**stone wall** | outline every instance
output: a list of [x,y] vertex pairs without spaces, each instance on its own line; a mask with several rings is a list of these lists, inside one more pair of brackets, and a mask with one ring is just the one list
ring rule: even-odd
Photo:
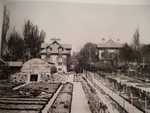
[[17,83],[15,82],[20,83],[26,83],[28,80],[28,76],[29,75],[20,73],[16,73],[12,75],[11,75],[10,79],[12,80],[10,81]]
[[[12,82],[17,83],[28,83],[30,79],[30,74],[26,73],[23,73],[19,72],[21,73],[16,73],[12,75],[11,76],[10,78]],[[40,77],[38,80],[38,82],[41,81],[47,82],[48,81],[51,79],[50,76],[51,78],[50,73],[38,73],[38,77]]]
[[41,74],[40,81],[46,81],[50,80],[50,76],[51,78],[50,73],[46,73],[48,74]]

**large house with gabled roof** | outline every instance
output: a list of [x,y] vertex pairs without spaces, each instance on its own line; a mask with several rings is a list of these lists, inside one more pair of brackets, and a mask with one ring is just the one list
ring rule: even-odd
[[47,61],[47,62],[52,64],[56,66],[58,72],[67,72],[68,68],[68,62],[67,62],[71,54],[71,52],[72,46],[69,44],[63,44],[59,42],[61,41],[55,40],[51,41],[53,42],[47,43],[43,43],[41,46],[41,59],[43,59]]
[[124,45],[120,43],[113,40],[114,39],[109,39],[108,41],[101,43],[97,44],[97,48],[99,52],[99,59],[104,62],[109,62],[113,65],[116,65],[119,59],[118,60],[119,51],[123,46]]

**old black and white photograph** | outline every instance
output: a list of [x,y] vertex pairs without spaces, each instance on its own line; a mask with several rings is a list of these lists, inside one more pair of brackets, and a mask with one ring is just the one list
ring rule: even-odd
[[0,113],[150,113],[150,0],[0,0]]

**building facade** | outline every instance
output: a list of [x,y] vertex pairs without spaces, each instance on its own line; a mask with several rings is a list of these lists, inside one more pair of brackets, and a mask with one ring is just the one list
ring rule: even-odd
[[54,40],[50,43],[43,43],[41,47],[41,59],[42,59],[54,65],[55,67],[56,65],[57,71],[58,72],[67,72],[68,70],[68,60],[70,57],[71,53],[71,49],[72,49],[71,45],[67,44],[63,44],[61,43],[57,40]]
[[100,61],[104,62],[105,63],[109,63],[113,65],[117,65],[119,58],[119,51],[123,46],[124,45],[117,42],[113,41],[115,40],[109,39],[108,41],[98,44],[97,46],[99,53],[99,57]]

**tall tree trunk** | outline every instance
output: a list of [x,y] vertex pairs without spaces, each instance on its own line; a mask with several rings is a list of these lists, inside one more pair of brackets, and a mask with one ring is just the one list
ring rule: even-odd
[[1,42],[1,57],[3,58],[6,53],[7,49],[7,43],[6,38],[9,27],[9,14],[6,6],[4,6],[3,19],[2,29]]

